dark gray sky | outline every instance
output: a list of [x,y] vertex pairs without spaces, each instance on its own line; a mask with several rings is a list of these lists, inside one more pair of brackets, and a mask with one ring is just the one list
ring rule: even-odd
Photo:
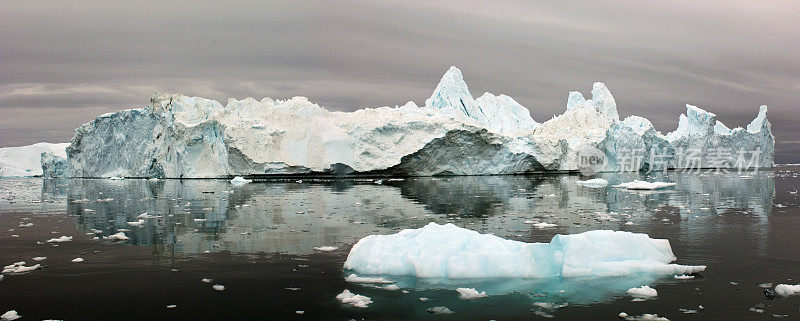
[[449,65],[459,66],[475,97],[486,91],[510,95],[530,109],[535,120],[542,122],[564,111],[568,90],[579,90],[588,96],[594,81],[604,81],[615,96],[621,116],[638,115],[648,118],[664,133],[674,130],[687,102],[713,111],[730,127],[746,125],[756,114],[758,106],[767,103],[775,137],[777,162],[800,162],[800,12],[799,1],[552,1],[486,2],[388,1],[351,2],[335,1],[292,1],[283,3],[220,1],[182,3],[158,1],[4,1],[0,2],[0,110],[0,146],[19,146],[41,141],[68,142],[78,125],[108,111],[145,106],[154,91],[178,92],[226,101],[227,97],[288,98],[300,94],[334,111],[402,104],[411,99],[422,106]]

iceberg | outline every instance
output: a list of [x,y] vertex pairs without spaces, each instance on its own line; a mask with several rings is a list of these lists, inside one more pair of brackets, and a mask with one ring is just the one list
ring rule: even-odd
[[705,270],[705,266],[694,266],[671,264],[676,258],[673,254],[668,240],[650,238],[645,234],[599,230],[570,235],[557,235],[548,243],[528,243],[510,240],[458,227],[452,224],[439,225],[435,223],[431,223],[418,229],[406,229],[391,235],[372,235],[361,239],[352,248],[342,268],[361,274],[374,275],[403,275],[421,278],[482,278],[615,277],[639,274],[678,275],[695,273]]
[[[41,166],[46,177],[213,178],[301,175],[361,175],[386,176],[477,175],[520,174],[547,171],[575,171],[579,169],[578,152],[587,146],[599,150],[608,161],[597,171],[634,171],[683,167],[683,150],[699,150],[706,160],[697,164],[735,167],[735,160],[720,164],[711,157],[718,148],[753,151],[760,148],[761,158],[744,162],[747,167],[773,167],[774,140],[764,106],[747,129],[730,129],[716,121],[716,116],[693,106],[681,117],[676,131],[663,136],[645,117],[633,116],[620,120],[615,99],[604,83],[593,84],[590,100],[578,92],[570,92],[565,112],[543,123],[535,122],[527,108],[507,95],[486,93],[477,98],[472,95],[459,68],[451,67],[443,76],[423,107],[411,101],[401,106],[358,109],[352,112],[330,111],[300,96],[284,100],[247,98],[242,100],[231,99],[224,105],[214,100],[177,94],[156,93],[145,108],[124,110],[100,116],[78,128],[67,148],[65,161],[49,156],[41,157]],[[660,157],[643,157],[641,162],[628,163],[630,150],[658,151]]]
[[[54,144],[52,143],[37,143],[32,145],[17,147],[8,147],[0,148],[0,177],[14,177],[39,176],[43,174],[42,159],[42,154],[46,153],[52,157],[57,157],[63,159],[67,157],[66,149],[69,144],[65,143]],[[63,176],[63,174],[48,168],[48,172],[56,173]]]

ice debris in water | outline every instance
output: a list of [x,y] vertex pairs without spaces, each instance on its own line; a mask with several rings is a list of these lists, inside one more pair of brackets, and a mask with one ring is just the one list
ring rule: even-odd
[[784,297],[797,294],[800,294],[800,284],[795,285],[783,284],[779,284],[775,286],[775,293],[779,295]]
[[673,277],[674,279],[683,280],[692,279],[696,277],[692,275],[674,275]]
[[223,285],[216,284],[218,285],[213,285],[212,288],[217,291],[223,291],[225,290],[225,286]]
[[211,283],[213,280],[209,278],[203,278],[201,281],[205,283]]
[[349,274],[345,279],[346,282],[354,283],[377,284],[389,284],[396,283],[396,281],[389,280],[384,278],[376,277],[362,277],[355,274]]
[[235,176],[230,182],[234,185],[243,185],[252,182],[252,180],[249,180],[244,178],[240,176]]
[[78,263],[84,262],[84,259],[79,257],[77,258],[76,258],[72,260],[71,261],[71,262]]
[[334,251],[338,249],[338,247],[334,246],[323,246],[319,247],[314,247],[313,249],[317,251],[325,252],[329,252]]
[[647,298],[654,297],[658,295],[657,291],[649,286],[646,285],[641,287],[635,288],[631,288],[627,290],[627,293],[636,298]]
[[108,236],[107,239],[112,240],[116,240],[120,241],[129,240],[130,238],[126,236],[124,232],[118,232],[118,233]]
[[625,188],[631,190],[650,190],[661,189],[673,186],[677,183],[659,182],[651,182],[635,180],[633,182],[623,183],[618,185],[614,185],[613,187],[620,188]]
[[145,223],[146,221],[143,219],[139,219],[139,220],[131,222],[127,222],[126,221],[127,225],[131,226],[142,227]]
[[369,304],[373,303],[370,297],[368,297],[361,295],[355,294],[346,289],[344,291],[336,296],[338,300],[345,304],[360,308],[367,308]]
[[68,242],[73,240],[73,237],[71,236],[61,236],[61,237],[49,239],[47,242],[48,243],[57,243]]
[[40,264],[36,264],[32,266],[25,266],[26,262],[20,261],[4,267],[1,273],[6,274],[20,274],[25,273],[39,269],[41,266]]
[[352,247],[343,268],[360,274],[383,275],[409,275],[424,278],[446,277],[453,278],[483,278],[594,277],[626,276],[636,273],[649,273],[663,275],[691,274],[705,270],[705,266],[693,266],[668,264],[676,259],[667,239],[651,239],[648,235],[621,231],[596,230],[572,235],[555,235],[549,243],[528,243],[504,239],[490,234],[483,234],[451,224],[440,225],[435,223],[430,223],[424,227],[417,229],[406,229],[392,235],[372,235],[361,239]]
[[460,299],[469,300],[476,299],[488,297],[488,296],[485,291],[479,292],[476,289],[472,288],[459,288],[455,290],[459,293],[459,297]]
[[4,321],[8,321],[20,319],[22,316],[18,314],[19,313],[15,310],[10,310],[1,315],[0,316],[0,320]]
[[625,320],[630,321],[670,321],[669,319],[665,317],[661,317],[656,314],[650,314],[646,313],[638,316],[630,316],[623,312],[619,314],[619,317]]
[[444,306],[436,306],[434,307],[428,308],[426,311],[433,314],[452,314],[455,312]]
[[576,184],[591,188],[601,188],[606,186],[610,183],[606,180],[601,178],[595,178],[593,179],[585,180],[581,181],[577,181]]

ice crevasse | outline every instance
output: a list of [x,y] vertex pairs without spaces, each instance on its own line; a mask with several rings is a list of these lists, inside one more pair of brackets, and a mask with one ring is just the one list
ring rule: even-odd
[[422,228],[403,230],[396,234],[367,236],[356,243],[351,250],[343,268],[361,274],[384,275],[405,275],[423,278],[501,278],[580,277],[613,277],[637,274],[682,275],[704,271],[706,267],[701,265],[680,265],[670,263],[676,260],[668,240],[651,238],[647,235],[620,231],[599,230],[570,235],[557,235],[548,243],[528,243],[504,239],[490,234],[482,234],[450,224],[440,225],[432,222]]

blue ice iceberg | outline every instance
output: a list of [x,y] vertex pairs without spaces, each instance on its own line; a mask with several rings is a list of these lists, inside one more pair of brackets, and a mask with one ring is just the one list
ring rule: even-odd
[[557,235],[548,243],[528,243],[504,239],[490,234],[482,234],[450,224],[441,225],[430,223],[421,229],[407,229],[391,235],[373,235],[363,238],[353,246],[344,265],[345,269],[361,274],[406,275],[422,278],[529,278],[552,277],[610,277],[637,274],[681,275],[703,271],[707,267],[669,264],[677,258],[673,255],[668,239],[651,239],[648,235],[619,231],[599,230],[570,235]]

